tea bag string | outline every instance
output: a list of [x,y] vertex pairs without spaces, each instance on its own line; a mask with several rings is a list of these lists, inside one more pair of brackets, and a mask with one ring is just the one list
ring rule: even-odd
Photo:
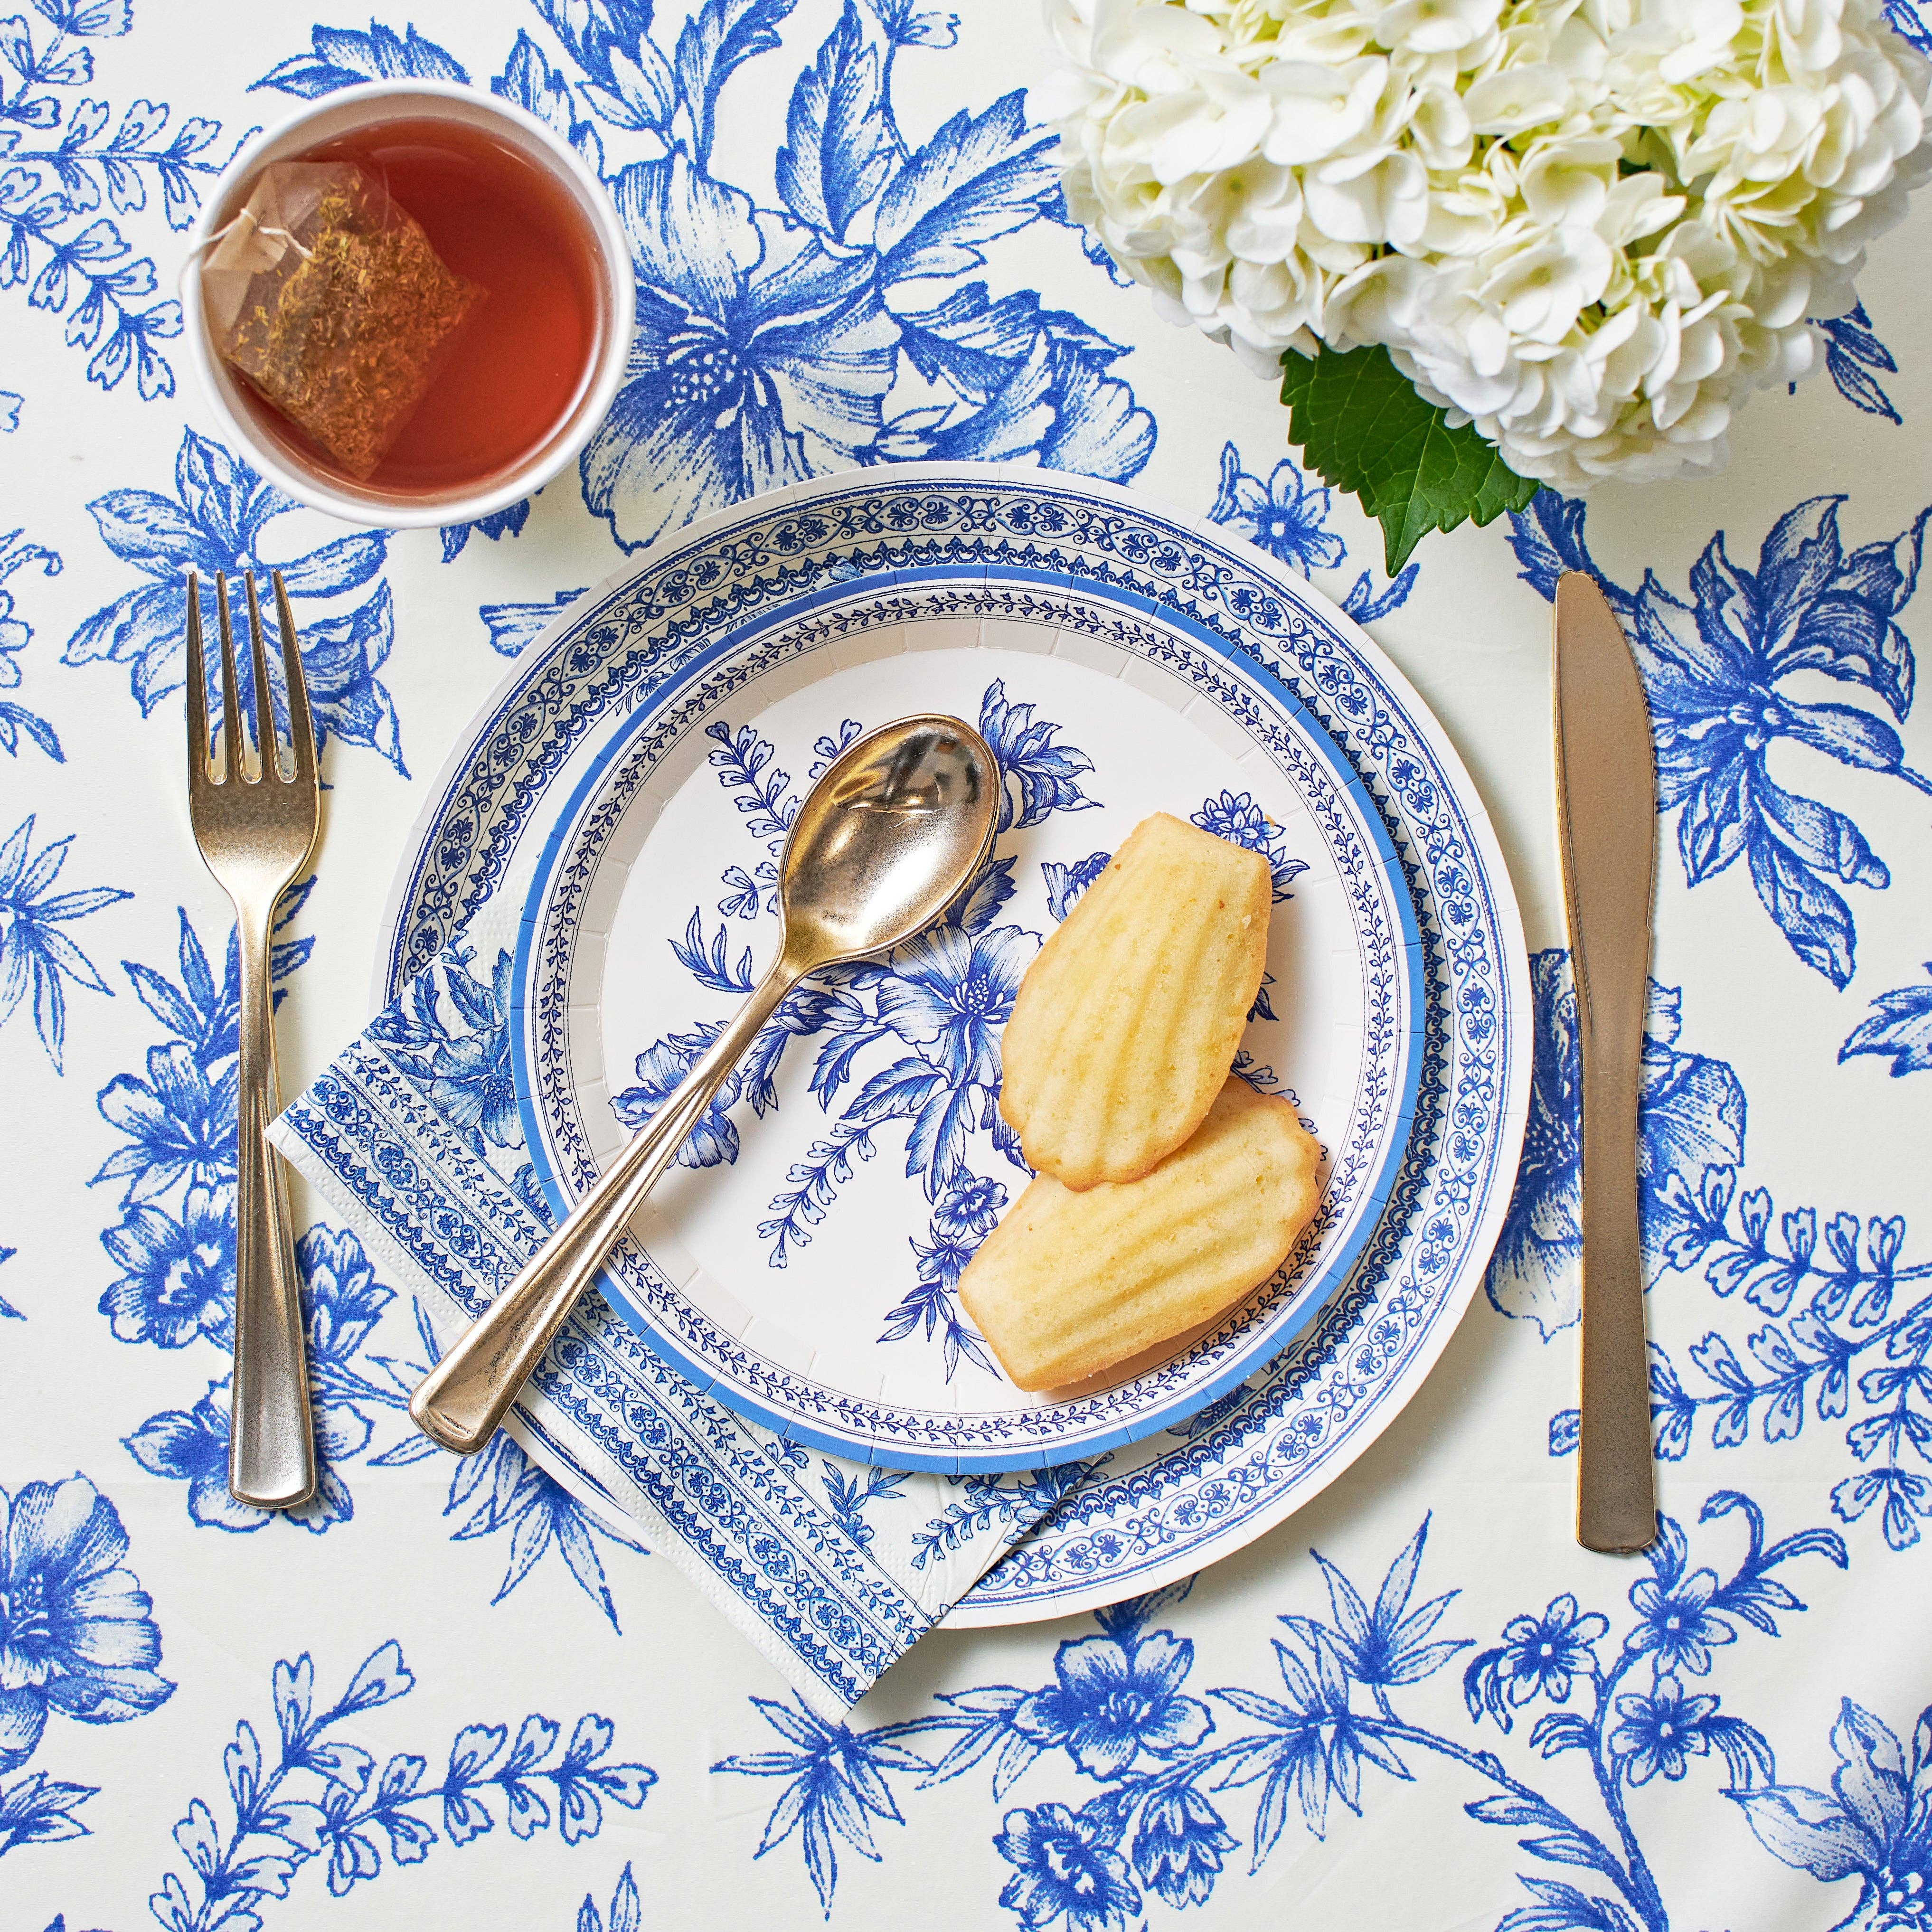
[[283,226],[264,224],[250,207],[245,206],[226,224],[208,235],[189,253],[183,262],[178,278],[178,285],[184,288],[188,270],[196,266],[202,254],[217,245],[244,221],[264,237],[283,240],[305,260],[314,260],[316,251],[303,244],[292,232]]

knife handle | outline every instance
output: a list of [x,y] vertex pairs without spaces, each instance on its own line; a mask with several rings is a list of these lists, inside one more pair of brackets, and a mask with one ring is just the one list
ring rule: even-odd
[[1599,1552],[1628,1553],[1648,1548],[1656,1533],[1638,1175],[1640,1052],[1628,1052],[1624,1042],[1641,1040],[1641,1010],[1611,1029],[1586,1028],[1582,1039],[1582,1253],[1581,1390],[1577,1537],[1581,1545]]

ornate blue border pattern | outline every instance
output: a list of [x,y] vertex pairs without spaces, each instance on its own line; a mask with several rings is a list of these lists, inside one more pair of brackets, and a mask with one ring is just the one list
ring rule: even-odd
[[[1190,1431],[1114,1454],[1072,1484],[1051,1516],[954,1610],[955,1624],[1001,1623],[1068,1613],[1179,1578],[1252,1538],[1340,1474],[1390,1420],[1440,1353],[1474,1289],[1506,1209],[1528,1095],[1529,989],[1519,918],[1492,832],[1457,758],[1401,677],[1357,628],[1264,555],[1220,528],[1166,513],[1114,487],[1035,470],[902,465],[887,476],[804,485],[776,502],[724,512],[661,545],[568,611],[506,681],[442,777],[397,892],[386,997],[434,956],[500,883],[566,761],[617,715],[646,700],[687,638],[718,639],[772,600],[848,595],[849,568],[810,558],[833,538],[897,557],[896,568],[944,566],[978,527],[987,553],[1018,568],[1041,567],[1049,546],[1081,588],[1212,631],[1328,716],[1390,834],[1421,934],[1424,1034],[1415,1124],[1387,1208],[1354,1276],[1307,1333],[1244,1395],[1197,1418]],[[559,1458],[545,1465],[595,1506],[601,1499]]]
[[723,704],[770,674],[865,632],[938,620],[988,617],[1076,632],[1163,667],[1207,698],[1287,776],[1317,825],[1354,914],[1365,1025],[1363,1057],[1348,1118],[1334,1123],[1330,1178],[1312,1243],[1272,1294],[1254,1298],[1186,1354],[1127,1383],[1077,1401],[968,1414],[866,1399],[787,1369],[708,1318],[633,1241],[622,1244],[604,1273],[606,1297],[644,1340],[726,1404],[793,1440],[888,1466],[962,1472],[1034,1467],[1098,1456],[1178,1424],[1262,1368],[1305,1325],[1366,1243],[1406,1148],[1419,1075],[1420,1016],[1412,976],[1420,934],[1392,847],[1358,775],[1340,754],[1318,715],[1214,634],[1084,595],[1077,581],[1052,569],[980,562],[968,542],[948,564],[896,572],[884,592],[856,562],[835,606],[820,596],[771,608],[671,673],[599,750],[546,844],[526,896],[513,977],[512,1037],[526,1137],[545,1196],[560,1217],[595,1180],[602,1166],[580,1109],[570,1018],[578,929],[609,842],[668,754],[694,740]]

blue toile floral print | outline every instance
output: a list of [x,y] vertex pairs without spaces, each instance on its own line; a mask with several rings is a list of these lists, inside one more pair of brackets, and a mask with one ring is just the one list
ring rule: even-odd
[[[1485,1280],[1490,1300],[1502,1313],[1538,1321],[1546,1339],[1577,1319],[1581,1240],[1581,1082],[1576,1001],[1568,953],[1553,949],[1532,956],[1534,1074],[1523,1153],[1508,1219]],[[1665,1264],[1674,1183],[1696,1189],[1708,1168],[1742,1162],[1746,1105],[1744,1091],[1729,1066],[1681,1049],[1680,993],[1652,982],[1641,1075],[1640,1207],[1647,1264],[1653,1274]]]
[[92,886],[53,891],[68,859],[74,835],[37,844],[34,817],[22,820],[0,844],[0,1028],[25,1008],[45,1054],[57,1073],[62,1070],[67,1026],[67,983],[112,997],[112,991],[64,927],[133,896],[122,887]]
[[175,1687],[158,1672],[162,1648],[149,1598],[124,1562],[130,1544],[116,1509],[86,1477],[77,1474],[64,1480],[27,1482],[11,1495],[0,1487],[0,1856],[26,1846],[87,1834],[88,1828],[74,1814],[98,1789],[50,1778],[43,1770],[8,1780],[37,1753],[51,1715],[94,1725],[123,1722],[152,1712],[169,1699]]
[[[1678,598],[1651,574],[1634,594],[1605,579],[1586,548],[1584,506],[1543,490],[1527,512],[1511,513],[1512,541],[1524,579],[1550,598],[1563,570],[1584,571],[1598,581],[1624,623],[1646,682],[1656,746],[1659,813],[1677,812],[1677,848],[1687,884],[1698,886],[1743,859],[1760,902],[1798,958],[1842,990],[1855,970],[1855,918],[1838,886],[1886,890],[1892,874],[1854,821],[1844,812],[1789,789],[1772,776],[1768,754],[1780,742],[1808,747],[1848,767],[1896,778],[1918,791],[1932,794],[1932,778],[1909,764],[1897,729],[1912,706],[1916,669],[1913,646],[1898,620],[1916,590],[1929,508],[1895,538],[1873,541],[1847,554],[1838,533],[1840,496],[1814,496],[1784,514],[1764,538],[1754,571],[1732,562],[1722,532],[1712,538],[1690,572],[1690,601]],[[1882,705],[1814,701],[1789,681],[1820,676]]]
[[[1644,1845],[1671,1815],[1655,1793],[1699,1774],[1747,1809],[1766,1844],[1796,1864],[1796,1833],[1765,1824],[1786,1799],[1762,1732],[1727,1708],[1714,1680],[1742,1636],[1780,1636],[1780,1618],[1806,1608],[1782,1573],[1809,1558],[1844,1568],[1847,1552],[1835,1532],[1809,1528],[1769,1543],[1759,1507],[1738,1492],[1716,1492],[1700,1511],[1698,1540],[1666,1516],[1618,1622],[1566,1594],[1507,1622],[1498,1643],[1484,1649],[1442,1629],[1459,1592],[1420,1592],[1430,1526],[1420,1525],[1370,1595],[1316,1552],[1328,1614],[1282,1613],[1266,1677],[1193,1695],[1194,1644],[1151,1620],[1186,1597],[1188,1583],[1097,1612],[1100,1634],[1062,1642],[1045,1685],[989,1684],[939,1695],[931,1713],[867,1729],[828,1725],[793,1706],[753,1698],[753,1709],[794,1748],[727,1757],[716,1772],[787,1780],[754,1856],[762,1858],[794,1840],[828,1918],[839,1879],[839,1846],[878,1859],[876,1826],[904,1822],[898,1794],[957,1784],[985,1766],[1004,1877],[996,1900],[1024,1927],[1111,1932],[1209,1901],[1240,1869],[1258,1872],[1293,1824],[1318,1839],[1373,1803],[1378,1780],[1413,1782],[1425,1756],[1456,1768],[1470,1820],[1513,1830],[1533,1865],[1520,1875],[1534,1903],[1505,1912],[1498,1932],[1668,1932],[1670,1906]],[[1468,1738],[1399,1707],[1468,1650],[1461,1678]],[[1606,1827],[1541,1789],[1541,1763],[1574,1752]],[[1483,1739],[1511,1738],[1534,1712],[1520,1772]],[[1890,1844],[1861,1846],[1874,1873],[1888,1856],[1887,1884],[1904,1866]]]
[[[740,70],[781,55],[797,0],[707,0],[671,35],[646,7],[543,2],[548,44],[522,30],[490,89],[543,118],[604,176],[630,237],[638,281],[637,326],[623,386],[579,464],[584,501],[625,549],[637,549],[706,510],[852,464],[926,458],[1024,460],[1120,481],[1138,472],[1154,445],[1153,420],[1112,370],[1126,348],[1024,288],[995,295],[987,280],[964,278],[991,266],[988,248],[1024,229],[1066,220],[1048,134],[1028,126],[1018,91],[979,111],[962,106],[920,145],[904,135],[894,97],[899,55],[953,46],[953,19],[906,0],[848,0],[792,83],[769,188],[716,140],[721,106]],[[308,98],[380,74],[467,80],[455,58],[417,32],[372,23],[369,32],[316,26],[308,50],[278,62],[256,84]],[[467,529],[446,538],[446,556],[460,552]],[[490,624],[500,650],[515,630]]]
[[1833,1932],[1910,1932],[1932,1916],[1932,1710],[1921,1712],[1907,1743],[1876,1714],[1845,1697],[1829,1736],[1834,1764],[1827,1789],[1778,1783],[1726,1794],[1742,1808],[1758,1841],[1778,1859],[1826,1884],[1858,1880],[1856,1900]]
[[[168,104],[136,99],[118,115],[107,101],[74,94],[94,80],[98,44],[127,35],[134,23],[132,0],[35,0],[34,10],[0,23],[0,290],[25,287],[28,308],[62,320],[67,346],[86,353],[86,380],[105,390],[118,388],[131,372],[139,396],[149,401],[175,394],[175,373],[159,344],[180,334],[182,312],[175,299],[152,301],[158,282],[154,260],[136,254],[118,222],[148,211],[156,196],[167,228],[184,230],[196,217],[202,186],[219,174],[228,157],[216,150],[220,124],[196,116],[173,119]],[[20,398],[0,392],[0,420],[13,428]]]
[[[179,914],[176,974],[124,962],[136,997],[166,1036],[148,1050],[145,1074],[117,1074],[96,1097],[100,1116],[122,1140],[94,1174],[92,1184],[118,1190],[121,1220],[100,1237],[113,1273],[99,1295],[98,1310],[116,1341],[194,1354],[183,1406],[158,1410],[123,1438],[128,1454],[148,1474],[183,1485],[188,1518],[196,1527],[251,1535],[280,1520],[319,1535],[354,1518],[350,1466],[388,1470],[442,1454],[406,1418],[407,1396],[440,1352],[420,1306],[400,1306],[355,1234],[316,1223],[297,1239],[320,1472],[317,1494],[299,1510],[268,1514],[237,1503],[227,1491],[228,1377],[234,1294],[236,1084],[240,958],[231,930],[219,976],[184,910]],[[477,1459],[453,1458],[444,1513],[456,1541],[502,1537],[507,1546],[505,1575],[492,1602],[502,1602],[551,1553],[614,1628],[618,1616],[598,1546],[639,1547],[591,1514],[501,1436]],[[508,1072],[506,956],[487,981],[456,970],[418,1000],[394,1033],[399,1057],[481,1148],[521,1142]],[[313,951],[313,939],[289,936],[308,896],[304,884],[283,902],[272,957],[277,1000]]]
[[[20,688],[24,673],[18,656],[32,640],[32,627],[15,614],[15,592],[5,587],[8,580],[23,570],[35,567],[44,577],[58,576],[63,566],[59,556],[43,546],[22,540],[21,530],[0,533],[0,692]],[[56,764],[64,762],[64,755],[55,728],[46,718],[10,699],[0,699],[0,749],[17,758],[23,741],[33,743]]]
[[[388,691],[376,676],[394,644],[392,598],[379,574],[386,554],[387,533],[363,531],[335,537],[304,553],[290,553],[278,521],[298,506],[220,445],[186,430],[176,459],[174,498],[143,489],[116,489],[87,505],[106,548],[150,580],[94,613],[69,638],[62,660],[72,666],[105,661],[128,666],[130,688],[145,716],[184,684],[188,577],[196,572],[203,579],[205,646],[212,670],[214,575],[279,568],[296,612],[304,674],[320,748],[334,734],[345,743],[372,748],[404,776],[398,718]],[[314,617],[302,610],[304,602],[359,592],[374,582],[374,592],[348,612]],[[246,655],[238,662],[244,711],[254,704]],[[264,611],[265,628],[274,628],[272,601]]]
[[[157,0],[17,0],[0,6],[0,1048],[14,1152],[0,1176],[0,1413],[54,1421],[0,1473],[0,1912],[7,1932],[269,1932],[376,1918],[494,1887],[555,1932],[643,1932],[682,1918],[1154,1932],[1436,1917],[1498,1932],[1932,1932],[1932,1686],[1917,1639],[1922,1568],[1932,1546],[1932,1258],[1910,1180],[1932,1089],[1932,942],[1923,909],[1931,788],[1916,674],[1926,415],[1920,326],[1880,257],[1860,304],[1814,323],[1827,386],[1774,458],[1630,506],[1543,494],[1507,526],[1389,580],[1262,391],[1177,347],[1075,220],[1060,186],[1031,0],[504,0],[348,11],[226,9],[218,48]],[[1630,634],[1653,708],[1664,856],[1642,1068],[1640,1202],[1660,1514],[1642,1556],[1611,1562],[1570,1552],[1582,1087],[1576,978],[1561,950],[1529,956],[1530,1118],[1506,1222],[1440,1417],[1541,1466],[1478,1466],[1419,1414],[1298,1534],[1292,1522],[1211,1580],[1176,1581],[1049,1626],[939,1636],[838,1714],[724,1639],[692,1646],[711,1610],[640,1596],[641,1539],[538,1428],[446,1460],[409,1420],[409,1395],[452,1332],[374,1234],[297,1192],[298,1270],[322,1466],[314,1502],[280,1522],[228,1495],[238,954],[178,814],[186,577],[280,568],[292,596],[338,817],[273,934],[286,1088],[352,1010],[393,840],[440,790],[422,766],[592,583],[695,518],[766,488],[894,461],[980,459],[1146,484],[1399,646],[1455,734],[1467,730],[1501,825],[1536,809],[1536,742],[1495,755],[1522,690],[1435,618],[1480,578],[1472,619],[1500,634],[1590,572]],[[542,496],[438,531],[352,530],[275,490],[196,411],[174,298],[188,232],[254,124],[373,80],[472,88],[541,118],[606,184],[631,253],[637,331],[614,407]],[[1001,767],[1000,837],[990,865],[946,921],[891,958],[828,976],[794,999],[720,1097],[687,1159],[746,1172],[753,1132],[787,1133],[786,1155],[742,1205],[774,1292],[808,1294],[862,1211],[867,1162],[904,1169],[922,1205],[869,1304],[881,1363],[966,1378],[992,1360],[956,1290],[1028,1179],[995,1101],[1000,1040],[1020,982],[1108,857],[1117,805],[1082,712],[982,676],[966,707]],[[1212,1538],[1305,1450],[1250,1428],[1265,1391],[1234,1390],[1153,1442],[1088,1462],[955,1480],[862,1466],[735,1430],[760,1500],[797,1510],[856,1580],[934,1583],[1010,1534],[1011,1577],[1035,1558],[1108,1574],[1132,1545]],[[799,801],[874,716],[818,740],[732,711],[700,746],[730,848],[666,912],[677,991],[617,1061],[622,1118],[645,1120],[713,1036],[770,947],[778,857]],[[381,1078],[500,1184],[490,1212],[542,1217],[511,1052],[514,940],[458,936],[378,1029]],[[1427,860],[1442,916],[1420,920],[1431,1000],[1487,998],[1450,902],[1492,870],[1406,836],[1426,817],[1372,784],[1401,868]],[[1320,854],[1285,836],[1241,780],[1165,802],[1262,856],[1292,928],[1310,910]],[[1406,1344],[1411,1281],[1372,1244],[1387,1318],[1349,1329],[1337,1420]],[[1346,719],[1346,753],[1388,720],[1311,646],[1284,676]],[[410,1604],[410,1630],[380,1615],[386,1538],[415,1536],[449,1574]],[[1488,1070],[1433,1058],[1446,1148],[1489,1114]],[[1210,578],[1123,556],[1216,622]],[[1932,54],[1924,0],[1882,0],[1893,28]],[[776,1582],[822,1631],[848,1605]],[[1264,983],[1256,1017],[1292,1018],[1294,982]]]
[[[1904,1262],[1905,1217],[1821,1212],[1808,1204],[1778,1214],[1767,1188],[1741,1185],[1745,1160],[1746,1096],[1730,1066],[1682,1048],[1678,994],[1653,985],[1642,1071],[1640,1167],[1642,1238],[1648,1282],[1699,1274],[1731,1334],[1709,1328],[1685,1352],[1690,1376],[1664,1343],[1652,1342],[1650,1381],[1655,1454],[1668,1462],[1686,1458],[1702,1424],[1712,1450],[1796,1442],[1810,1419],[1843,1429],[1851,1470],[1829,1492],[1833,1513],[1850,1522],[1876,1510],[1887,1544],[1897,1551],[1916,1546],[1932,1512],[1932,1264]],[[1489,1299],[1500,1313],[1537,1321],[1546,1341],[1577,1319],[1580,1222],[1580,1115],[1575,999],[1567,955],[1553,951],[1533,956],[1535,1076],[1522,1162],[1506,1223],[1486,1278]],[[1556,1456],[1575,1450],[1577,1412],[1569,1408],[1551,1418],[1549,1448]]]
[[[1340,568],[1347,556],[1346,543],[1328,526],[1332,494],[1328,487],[1310,482],[1290,458],[1278,460],[1266,479],[1244,469],[1237,446],[1231,440],[1222,446],[1219,490],[1208,514],[1210,521],[1226,526],[1305,578]],[[1417,581],[1420,565],[1410,563],[1378,594],[1372,590],[1372,573],[1364,570],[1337,600],[1349,615],[1364,622],[1376,621],[1406,603]]]
[[643,1805],[658,1775],[641,1762],[613,1761],[615,1726],[594,1712],[578,1718],[566,1742],[561,1726],[537,1712],[525,1718],[512,1735],[507,1724],[472,1723],[458,1732],[439,1773],[421,1755],[397,1751],[380,1765],[363,1742],[381,1736],[370,1714],[410,1695],[417,1682],[393,1640],[366,1657],[334,1702],[318,1704],[311,1656],[277,1664],[272,1674],[273,1733],[266,1751],[254,1725],[242,1718],[223,1756],[226,1798],[193,1800],[173,1834],[188,1869],[167,1870],[149,1905],[163,1932],[210,1932],[220,1924],[254,1924],[287,1899],[302,1867],[320,1864],[328,1895],[338,1899],[388,1871],[422,1862],[440,1841],[465,1847],[506,1822],[514,1838],[526,1841],[553,1828],[566,1846],[596,1838],[604,1828],[607,1803],[633,1811]]

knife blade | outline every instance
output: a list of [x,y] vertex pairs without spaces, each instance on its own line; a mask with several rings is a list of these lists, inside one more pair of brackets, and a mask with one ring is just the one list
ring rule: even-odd
[[1639,1106],[1648,973],[1655,837],[1655,776],[1649,713],[1640,673],[1616,615],[1592,578],[1572,572],[1559,578],[1555,600],[1553,698],[1557,824],[1576,1007],[1582,1088],[1581,1209],[1582,1285],[1577,1539],[1586,1548],[1628,1553],[1648,1547],[1656,1534],[1638,1184]]

